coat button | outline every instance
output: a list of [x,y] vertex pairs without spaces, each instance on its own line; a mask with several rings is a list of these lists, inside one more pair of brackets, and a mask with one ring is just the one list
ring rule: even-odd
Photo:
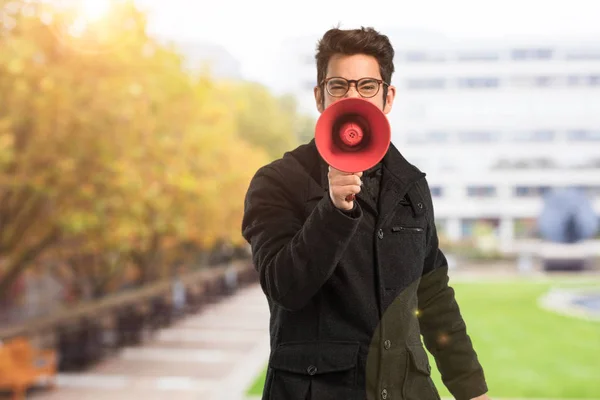
[[423,209],[423,203],[419,202],[417,205],[417,206],[419,209]]
[[384,347],[386,350],[391,348],[391,341],[389,340],[385,340],[384,345]]
[[387,399],[388,393],[386,389],[383,389],[381,393],[381,398],[383,399]]
[[312,365],[307,368],[307,371],[310,376],[311,375],[315,375],[317,371],[317,368],[314,366]]
[[384,234],[382,229],[379,229],[378,231],[378,235],[377,233],[379,239],[383,239]]

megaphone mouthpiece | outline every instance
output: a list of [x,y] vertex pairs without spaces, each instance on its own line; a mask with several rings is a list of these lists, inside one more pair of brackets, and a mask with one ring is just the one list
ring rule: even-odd
[[363,137],[363,131],[359,124],[352,122],[345,122],[340,128],[339,134],[341,139],[344,144],[350,147],[354,147],[359,145],[362,141]]

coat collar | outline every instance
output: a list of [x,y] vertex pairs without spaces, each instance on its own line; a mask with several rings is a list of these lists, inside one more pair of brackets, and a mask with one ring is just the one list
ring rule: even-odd
[[[383,160],[383,175],[379,200],[379,212],[385,218],[393,211],[396,206],[407,194],[413,184],[426,176],[426,174],[422,172],[416,167],[409,163],[401,154],[395,146],[391,142],[390,147]],[[415,200],[411,198],[409,200],[413,209],[417,214],[421,214],[423,210],[415,210],[416,205],[420,200]]]
[[[391,142],[388,150],[382,161],[383,174],[379,199],[379,213],[384,215],[394,208],[397,203],[406,195],[411,185],[427,175],[406,160],[398,150],[394,144]],[[318,155],[320,170],[321,187],[326,191],[328,190],[328,164]],[[314,147],[314,151],[318,153],[314,139],[308,144]],[[368,204],[369,202],[365,195],[362,199]],[[358,195],[361,197],[362,192]]]
[[[388,150],[382,161],[384,177],[381,185],[390,186],[390,189],[399,189],[427,175],[419,170],[405,159],[392,142]],[[319,154],[319,158],[321,186],[326,190],[328,189],[328,165]],[[309,143],[317,151],[314,139]]]

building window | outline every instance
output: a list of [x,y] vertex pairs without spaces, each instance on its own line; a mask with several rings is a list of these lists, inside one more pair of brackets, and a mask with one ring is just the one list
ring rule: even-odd
[[446,86],[446,80],[442,78],[435,78],[431,79],[408,79],[405,86],[409,89],[444,89]]
[[589,199],[592,200],[596,198],[600,198],[600,186],[596,185],[572,185],[574,186],[570,186],[570,189],[576,190],[578,191]]
[[432,197],[434,197],[438,198],[443,196],[443,188],[440,186],[432,186],[430,189]]
[[556,164],[552,159],[546,158],[533,158],[529,159],[521,159],[516,161],[513,165],[513,169],[540,169],[544,170],[551,169],[556,169]]
[[549,76],[536,76],[538,77],[534,77],[534,86],[539,87],[548,87],[553,86],[553,83],[558,80],[557,79],[553,77]]
[[567,132],[567,138],[569,141],[580,142],[593,142],[600,141],[600,130],[573,130]]
[[460,78],[458,82],[458,86],[462,88],[495,88],[500,86],[500,79],[495,77],[476,77],[478,78],[472,77],[474,78]]
[[556,132],[549,130],[536,130],[532,131],[528,131],[515,133],[513,137],[515,141],[520,142],[549,142],[555,140]]
[[600,49],[588,49],[586,50],[582,49],[580,50],[576,50],[568,51],[564,57],[568,60],[600,60]]
[[514,188],[514,195],[517,197],[539,197],[543,196],[548,193],[552,189],[548,186],[518,186]]
[[600,198],[600,186],[596,185],[592,185],[588,186],[584,186],[580,187],[580,188],[586,196],[590,197],[591,198]]
[[538,88],[564,86],[600,86],[600,75],[571,75],[567,76],[515,76],[510,78],[510,85],[517,87],[536,87]]
[[572,75],[567,77],[567,84],[570,86],[600,86],[600,75]]
[[458,132],[458,138],[459,142],[468,143],[485,143],[498,141],[500,136],[499,132],[489,131],[468,131],[464,132]]
[[532,169],[541,169],[545,170],[558,168],[557,164],[551,159],[545,158],[533,158],[529,159],[516,159],[512,160],[506,159],[502,159],[498,161],[493,165],[493,169],[515,170]]
[[428,143],[444,143],[448,141],[449,137],[448,132],[438,131],[432,131],[430,132],[409,132],[406,137],[406,142],[411,144]]
[[405,53],[403,59],[407,62],[442,62],[446,61],[445,55],[440,53],[432,53],[416,51],[410,51]]
[[553,58],[554,53],[553,49],[547,48],[539,48],[535,49],[516,49],[512,50],[511,54],[511,58],[518,61],[531,60],[548,60]]
[[560,86],[565,84],[565,78],[560,76],[516,76],[511,79],[511,85],[518,87],[535,87],[539,88]]
[[457,54],[457,60],[463,62],[489,61],[498,61],[500,57],[498,53],[482,52],[466,52]]
[[468,186],[467,189],[467,196],[470,197],[476,197],[480,198],[485,197],[494,197],[498,194],[497,193],[496,187],[492,186]]
[[432,132],[428,132],[426,136],[427,136],[428,140],[434,143],[443,143],[447,142],[449,138],[449,134],[447,132],[435,131],[430,131]]
[[567,82],[568,86],[581,86],[585,85],[585,80],[583,76],[572,75],[567,78]]

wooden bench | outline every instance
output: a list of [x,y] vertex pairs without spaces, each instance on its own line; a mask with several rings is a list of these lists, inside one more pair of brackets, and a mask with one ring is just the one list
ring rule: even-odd
[[27,339],[21,338],[15,338],[0,346],[0,390],[10,390],[13,394],[13,400],[19,400],[24,399],[27,389],[35,385],[44,380],[48,381],[50,387],[54,387],[54,379],[57,369],[57,360],[56,353],[51,350],[38,350],[33,347]]

